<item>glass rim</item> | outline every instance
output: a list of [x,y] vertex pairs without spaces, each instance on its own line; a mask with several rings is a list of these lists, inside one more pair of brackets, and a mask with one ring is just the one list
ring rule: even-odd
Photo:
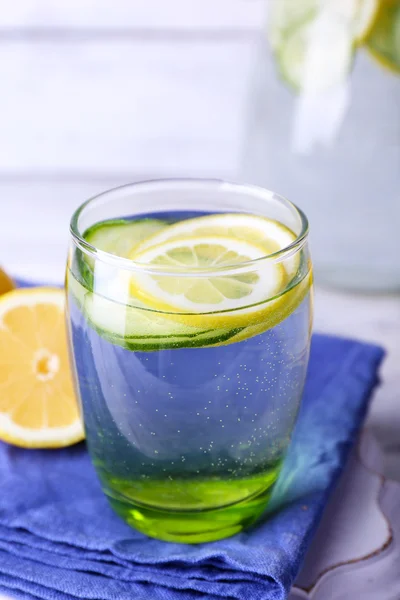
[[[245,183],[239,183],[223,179],[178,177],[143,180],[114,187],[91,197],[80,205],[73,213],[70,223],[70,231],[73,241],[77,247],[87,255],[117,268],[129,271],[137,271],[154,275],[189,276],[198,276],[205,277],[216,274],[220,275],[228,275],[244,273],[255,267],[259,267],[264,262],[279,263],[293,256],[302,249],[307,240],[309,232],[309,222],[303,211],[285,197],[264,187]],[[272,199],[287,206],[291,210],[300,218],[301,226],[300,232],[290,244],[279,250],[248,261],[213,267],[186,267],[156,266],[115,255],[100,249],[85,240],[78,227],[78,221],[85,209],[100,199],[104,197],[125,189],[130,189],[140,191],[141,187],[145,188],[169,185],[205,185],[215,190],[220,186],[222,192],[231,189],[236,192],[246,193],[261,200]],[[256,214],[243,211],[247,214]]]

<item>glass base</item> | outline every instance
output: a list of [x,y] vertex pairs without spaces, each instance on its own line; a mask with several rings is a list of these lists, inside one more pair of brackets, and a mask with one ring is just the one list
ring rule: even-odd
[[129,501],[123,501],[108,497],[113,509],[131,526],[142,533],[150,537],[166,541],[193,544],[214,541],[232,536],[253,524],[263,513],[271,496],[271,486],[254,495],[234,504],[207,510],[174,510],[140,504]]

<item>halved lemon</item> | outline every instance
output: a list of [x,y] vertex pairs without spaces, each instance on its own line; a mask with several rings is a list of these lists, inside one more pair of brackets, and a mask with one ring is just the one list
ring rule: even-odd
[[[189,236],[224,236],[250,242],[262,248],[263,254],[269,254],[279,251],[293,243],[296,238],[295,234],[288,228],[277,221],[251,214],[233,213],[221,213],[181,221],[150,236],[137,246],[131,257],[135,254],[139,254],[146,249],[164,242]],[[287,259],[283,263],[290,277],[294,276],[297,270],[300,256],[296,255]]]
[[[288,281],[287,273],[281,264],[267,259],[262,264],[240,269],[240,264],[262,258],[265,254],[265,248],[250,241],[219,235],[196,235],[170,239],[132,255],[132,259],[154,266],[160,266],[175,269],[176,275],[153,274],[138,272],[132,276],[131,293],[153,309],[174,314],[175,318],[189,325],[204,327],[238,327],[260,321],[270,309],[266,307],[269,299],[275,298],[283,292]],[[222,274],[192,274],[198,268],[206,269],[224,268]],[[239,268],[232,268],[233,264]]]
[[64,292],[56,288],[33,288],[14,290],[0,297],[0,439],[22,447],[35,448],[60,447],[67,446],[83,439],[84,434],[73,386],[68,357],[64,309]]

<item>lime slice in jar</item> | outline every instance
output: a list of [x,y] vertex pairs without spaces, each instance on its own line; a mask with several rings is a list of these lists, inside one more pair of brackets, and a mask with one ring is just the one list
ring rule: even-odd
[[379,0],[273,0],[269,17],[268,35],[281,76],[290,86],[299,91],[305,88],[317,91],[323,91],[345,81],[352,67],[354,49],[365,40],[373,26],[378,13]]
[[366,40],[366,46],[371,55],[377,60],[379,64],[393,72],[400,73],[400,4],[399,0],[382,0],[375,23]]

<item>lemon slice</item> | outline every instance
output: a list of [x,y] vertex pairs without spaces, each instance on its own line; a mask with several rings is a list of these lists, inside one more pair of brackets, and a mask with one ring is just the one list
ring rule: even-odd
[[365,40],[372,28],[377,17],[379,4],[378,0],[318,0],[301,0],[294,2],[290,0],[275,0],[272,5],[268,25],[268,34],[281,75],[291,86],[298,90],[305,88],[319,91],[329,89],[345,81],[352,65],[354,48]]
[[383,66],[396,73],[400,73],[400,2],[384,0],[381,4],[375,23],[366,41],[366,45],[368,50],[375,59]]
[[311,267],[308,272],[302,280],[278,298],[267,303],[268,311],[264,310],[263,319],[259,322],[245,327],[226,341],[220,341],[217,345],[225,345],[242,341],[256,336],[276,326],[288,317],[298,307],[308,294],[312,292],[313,273]]
[[178,319],[189,324],[208,327],[213,326],[227,326],[233,323],[236,327],[257,320],[262,307],[258,306],[282,292],[287,282],[287,274],[281,264],[266,260],[263,264],[248,271],[236,273],[228,269],[222,274],[198,276],[189,273],[190,269],[211,269],[223,267],[227,268],[261,258],[265,255],[265,248],[248,241],[226,236],[200,236],[196,235],[170,239],[164,242],[135,253],[131,256],[133,260],[155,266],[167,267],[177,270],[176,275],[157,275],[139,272],[132,276],[131,293],[154,309],[171,313],[181,313]]
[[[252,214],[232,213],[221,213],[181,221],[149,237],[136,247],[135,251],[139,253],[145,249],[184,236],[208,236],[221,235],[240,240],[248,241],[257,245],[263,250],[263,254],[270,254],[288,247],[295,241],[296,237],[292,231],[279,222]],[[289,277],[293,277],[297,270],[299,262],[298,254],[283,261]]]

